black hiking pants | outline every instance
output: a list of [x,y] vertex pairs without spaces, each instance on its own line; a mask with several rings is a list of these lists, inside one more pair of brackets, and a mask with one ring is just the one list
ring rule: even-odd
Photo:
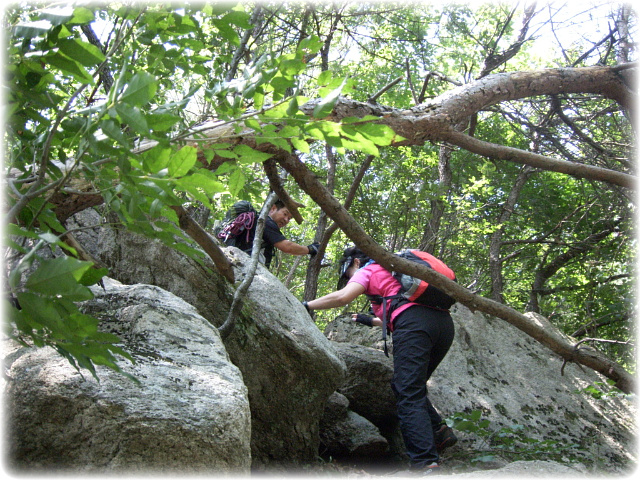
[[392,388],[396,396],[400,426],[412,469],[419,469],[439,460],[434,440],[434,429],[442,423],[442,419],[431,403],[427,395],[427,381],[448,352],[454,337],[454,325],[449,312],[432,309],[417,304],[400,313],[393,323],[393,355],[394,371]]

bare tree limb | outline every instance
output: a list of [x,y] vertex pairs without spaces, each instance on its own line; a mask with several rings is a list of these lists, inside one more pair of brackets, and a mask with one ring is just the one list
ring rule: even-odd
[[207,232],[203,230],[197,222],[196,223],[182,206],[171,206],[178,216],[180,227],[195,241],[200,245],[209,256],[220,273],[228,280],[232,283],[235,282],[234,272],[229,261],[215,241],[210,236]]
[[298,208],[305,206],[297,202],[293,201],[282,185],[282,183],[277,171],[277,167],[275,162],[272,158],[263,162],[264,170],[269,180],[271,189],[275,192],[278,197],[286,206],[298,224],[303,224],[303,218]]
[[385,86],[373,95],[367,100],[370,103],[376,103],[377,100],[380,96],[393,87],[403,79],[403,77],[399,77],[394,80]]
[[598,167],[550,158],[542,155],[510,147],[489,143],[453,130],[446,134],[442,135],[446,140],[452,144],[474,153],[490,158],[504,160],[527,165],[545,170],[563,173],[579,178],[586,178],[603,181],[631,189],[635,188],[635,177],[624,173]]
[[500,303],[504,303],[503,290],[504,285],[502,271],[503,259],[501,258],[500,251],[503,245],[502,239],[504,231],[502,226],[509,220],[517,203],[521,191],[528,179],[535,170],[531,167],[525,166],[520,171],[508,196],[501,209],[502,210],[496,222],[500,227],[491,236],[489,251],[489,267],[491,274],[491,295],[492,299]]
[[[344,209],[348,211],[354,199],[358,189],[366,172],[370,167],[372,162],[375,157],[372,155],[368,155],[361,165],[348,192],[344,202]],[[337,223],[333,222],[326,230],[321,243],[322,244],[326,245],[333,234],[338,227]]]
[[264,12],[261,5],[257,4],[249,22],[254,28],[246,30],[240,43],[236,49],[224,81],[230,82],[235,76],[240,62],[247,50],[247,45],[251,36],[259,27],[261,20],[264,15]]
[[617,224],[613,222],[606,228],[593,234],[576,244],[571,246],[564,252],[556,257],[546,265],[544,265],[545,260],[542,260],[542,264],[535,274],[533,285],[530,294],[530,298],[526,308],[527,311],[539,312],[538,292],[546,282],[550,278],[558,271],[574,259],[594,249],[600,241],[614,233]]

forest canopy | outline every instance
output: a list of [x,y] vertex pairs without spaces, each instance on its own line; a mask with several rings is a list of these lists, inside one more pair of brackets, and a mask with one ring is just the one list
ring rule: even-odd
[[[320,254],[310,260],[281,254],[271,271],[300,299],[311,299],[335,289],[339,256],[353,242],[387,266],[391,252],[417,247],[441,257],[457,274],[458,286],[448,286],[463,304],[490,312],[537,312],[569,336],[635,373],[633,266],[635,262],[634,122],[637,18],[630,6],[605,1],[575,3],[279,2],[240,3],[186,2],[179,5],[132,2],[43,4],[15,4],[5,9],[3,20],[7,36],[5,159],[5,292],[8,324],[15,338],[29,344],[54,346],[73,363],[92,370],[98,362],[117,369],[117,355],[125,355],[114,337],[98,332],[96,320],[81,313],[76,304],[92,296],[88,287],[109,273],[75,243],[66,223],[72,214],[95,207],[106,223],[116,223],[180,249],[197,259],[204,256],[185,217],[208,233],[236,199],[249,200],[260,209],[271,189],[287,197],[297,219],[283,233],[297,243],[321,242]],[[337,312],[324,312],[315,318],[320,328]],[[367,309],[364,301],[349,309]]]

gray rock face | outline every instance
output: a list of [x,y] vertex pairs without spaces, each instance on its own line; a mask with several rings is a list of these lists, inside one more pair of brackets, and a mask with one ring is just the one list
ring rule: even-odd
[[[345,366],[332,344],[322,334],[299,301],[284,288],[280,281],[260,265],[247,295],[242,314],[237,320],[233,331],[225,341],[225,345],[233,362],[241,369],[249,392],[252,416],[252,450],[254,468],[259,469],[277,465],[290,466],[299,461],[316,461],[319,445],[319,421],[322,416],[327,399],[344,380]],[[233,247],[229,253],[236,255],[236,276],[241,277],[248,267],[248,256]]]
[[[634,448],[636,432],[634,403],[625,397],[596,399],[579,390],[605,380],[596,373],[573,364],[566,365],[562,376],[562,360],[544,346],[504,321],[475,313],[458,304],[451,312],[457,330],[453,346],[428,383],[429,395],[434,405],[445,418],[460,412],[482,411],[483,418],[489,420],[492,432],[517,424],[527,438],[541,441],[556,441],[558,446],[579,445],[566,453],[594,468],[606,471],[625,471],[636,461]],[[393,362],[378,351],[378,357],[367,366],[364,362],[346,362],[348,366],[347,378],[349,382],[338,389],[349,398],[352,410],[379,425],[372,415],[369,405],[377,405],[386,394],[388,387],[378,386],[377,390],[351,386],[373,384],[372,372],[377,372],[379,377],[390,376]],[[340,317],[326,327],[325,334],[336,341],[347,342],[352,341],[379,347],[379,329],[354,324],[348,317]],[[457,432],[460,442],[444,455],[468,450],[481,450],[490,448],[485,438],[469,432]],[[357,352],[353,345],[345,343],[339,352]]]
[[396,419],[396,401],[391,386],[393,367],[391,359],[386,357],[382,351],[359,345],[347,343],[337,343],[336,348],[347,366],[347,373],[344,383],[338,388],[339,392],[349,399],[350,409],[358,413],[377,425],[382,425]]
[[377,457],[383,457],[388,453],[389,447],[388,442],[374,425],[363,417],[348,409],[349,401],[345,396],[335,392],[328,400],[320,425],[320,433],[321,445],[320,454],[325,457],[359,459]]
[[247,473],[251,464],[250,440],[251,430],[248,396],[239,369],[230,362],[217,331],[189,305],[173,295],[156,287],[143,285],[125,286],[106,279],[106,291],[94,287],[95,299],[84,303],[83,310],[102,320],[101,328],[118,334],[137,363],[121,361],[122,369],[137,378],[140,384],[103,367],[97,366],[98,382],[85,371],[82,375],[52,349],[17,348],[6,358],[7,378],[6,390],[10,467],[20,471],[126,472]]
[[475,471],[470,473],[466,473],[451,475],[457,478],[500,478],[511,479],[516,477],[533,478],[590,478],[589,472],[582,464],[575,464],[570,466],[561,464],[553,461],[546,461],[536,460],[534,461],[517,461],[500,468],[486,471]]
[[[225,341],[225,347],[231,360],[241,371],[247,388],[251,407],[253,468],[259,470],[271,465],[315,461],[319,447],[318,424],[327,399],[342,382],[345,367],[332,345],[318,329],[302,305],[267,269],[260,265],[252,284],[243,301],[242,311],[235,323],[234,331]],[[205,260],[199,262],[156,241],[119,229],[100,229],[99,235],[91,238],[92,230],[87,231],[83,245],[110,268],[110,275],[123,283],[142,283],[156,285],[173,293],[195,307],[200,314],[215,326],[221,326],[227,317],[235,289]],[[243,280],[250,258],[238,249],[230,247],[225,250],[233,262],[237,283]],[[79,225],[96,225],[98,219],[90,217],[96,212],[86,211],[75,217]]]

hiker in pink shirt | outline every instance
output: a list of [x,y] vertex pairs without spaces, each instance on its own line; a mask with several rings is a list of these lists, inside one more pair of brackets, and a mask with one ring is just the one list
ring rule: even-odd
[[448,310],[436,308],[413,302],[396,302],[392,299],[381,301],[381,297],[388,297],[397,294],[401,287],[400,282],[388,271],[378,264],[373,262],[356,246],[345,250],[342,260],[338,285],[338,290],[317,299],[303,303],[309,311],[334,308],[346,305],[362,294],[366,294],[371,301],[374,317],[359,313],[352,315],[353,320],[369,326],[384,326],[383,319],[389,311],[387,327],[393,334],[393,359],[394,371],[392,389],[396,397],[401,430],[409,458],[411,472],[421,475],[438,473],[439,452],[456,443],[457,438],[432,405],[427,395],[426,383],[451,346],[454,336],[454,325]]

